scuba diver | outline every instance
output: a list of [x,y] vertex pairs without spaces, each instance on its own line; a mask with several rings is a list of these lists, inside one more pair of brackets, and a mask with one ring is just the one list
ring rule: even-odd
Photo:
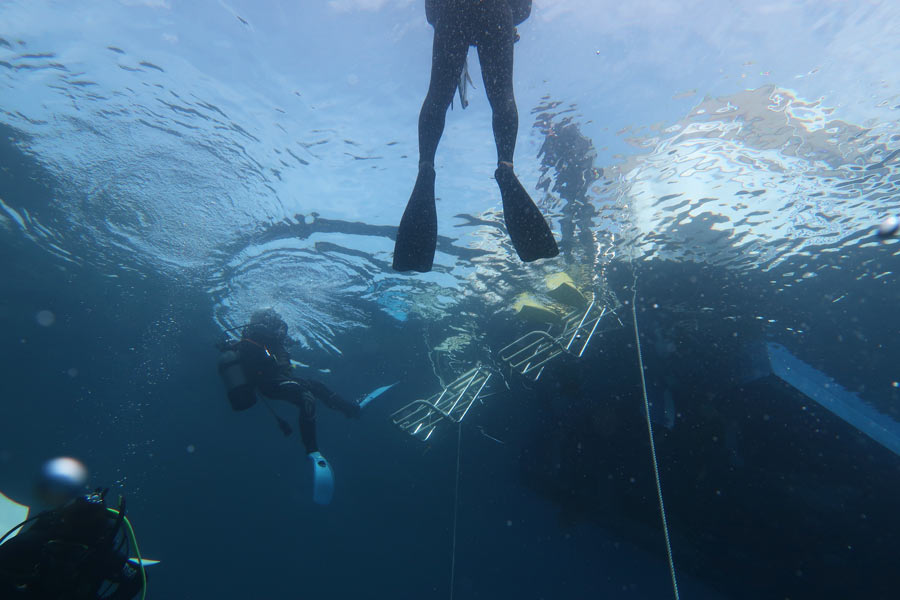
[[546,221],[514,173],[513,160],[518,128],[518,117],[513,88],[513,64],[514,44],[518,37],[515,27],[530,16],[532,0],[426,0],[426,19],[434,28],[431,75],[429,88],[420,112],[418,125],[419,147],[419,163],[417,179],[399,226],[393,257],[394,271],[431,271],[437,240],[437,219],[435,203],[435,154],[445,126],[446,113],[458,87],[463,107],[466,103],[464,91],[467,73],[465,69],[468,47],[477,46],[486,93],[492,110],[492,122],[498,160],[495,177],[501,193],[505,223],[511,240],[520,259],[525,262],[558,256],[559,250]]
[[[44,511],[16,526],[0,538],[0,599],[9,600],[130,600],[146,589],[145,565],[157,561],[143,561],[140,557],[130,524],[126,518],[124,500],[120,499],[117,509],[107,507],[105,499],[108,489],[99,489],[89,494],[76,496],[57,508]],[[129,559],[129,549],[138,554],[136,559]]]
[[[313,466],[314,484],[314,501],[320,504],[328,504],[333,494],[333,476],[329,464],[319,452],[316,435],[316,400],[320,400],[329,408],[340,411],[350,418],[358,418],[363,404],[346,400],[317,381],[292,377],[292,362],[285,345],[288,340],[286,323],[274,309],[266,308],[253,313],[248,324],[243,326],[240,339],[227,341],[220,345],[219,371],[225,385],[232,408],[237,411],[245,410],[255,404],[257,391],[262,397],[286,401],[298,407],[300,435]],[[290,426],[275,414],[283,433],[288,436],[291,432]]]

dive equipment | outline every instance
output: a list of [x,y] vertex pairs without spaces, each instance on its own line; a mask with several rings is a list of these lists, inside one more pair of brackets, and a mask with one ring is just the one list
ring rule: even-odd
[[7,532],[7,534],[0,539],[0,543],[9,536],[16,534],[22,523],[28,520],[29,516],[29,507],[19,503],[7,496],[2,492],[0,492],[0,532]]
[[504,218],[509,236],[519,258],[524,262],[530,262],[544,258],[552,258],[559,254],[558,246],[548,225],[542,214],[516,176],[510,163],[500,163],[495,172],[495,177],[501,192]]
[[240,411],[245,410],[253,405],[256,401],[254,391],[245,374],[236,345],[232,345],[222,350],[218,360],[218,370],[227,392],[228,398],[233,410]]
[[400,222],[395,243],[392,266],[394,270],[402,272],[413,270],[426,273],[432,268],[437,242],[437,216],[435,202],[435,173],[433,165],[421,163],[414,188]]
[[365,408],[368,403],[390,389],[394,386],[400,382],[395,382],[395,383],[377,388],[368,394],[361,400],[359,402],[360,409]]
[[[107,549],[136,569],[140,587],[135,589],[135,595],[139,590],[141,600],[145,599],[147,583],[144,567],[161,562],[141,557],[131,523],[125,514],[125,500],[120,496],[118,508],[106,506],[105,497],[109,489],[98,489],[88,494],[75,497],[60,507],[43,511],[17,524],[0,538],[0,547],[8,549],[4,543],[17,544],[19,540],[11,540],[18,532],[30,539],[12,552],[40,553],[34,557],[35,570],[13,581],[13,585],[33,586],[35,576],[46,578],[35,581],[50,581],[50,573],[54,574],[52,580],[57,585],[56,577],[80,576],[85,572],[83,562],[93,560],[116,560],[96,557]],[[28,507],[16,503],[0,492],[0,508],[13,509],[21,515],[21,508],[28,512]],[[105,581],[107,591],[113,586],[125,584],[113,573],[108,577],[98,576]],[[73,559],[68,571],[59,571],[59,560]],[[58,550],[67,547],[81,548],[77,554],[69,555]],[[98,521],[98,510],[107,514],[107,519]],[[42,589],[33,591],[40,594],[50,593],[40,584]],[[129,549],[136,553],[136,558],[128,558]],[[124,528],[124,539],[120,542],[117,537]],[[105,529],[103,533],[97,532],[98,527]]]
[[316,504],[323,505],[327,505],[331,502],[334,492],[334,479],[332,470],[326,459],[322,456],[320,452],[316,451],[308,454],[313,466],[313,499]]

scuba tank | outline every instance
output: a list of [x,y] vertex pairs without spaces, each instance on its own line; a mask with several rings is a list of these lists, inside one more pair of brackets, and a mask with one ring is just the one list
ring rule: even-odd
[[[138,551],[132,529],[125,516],[124,499],[120,499],[118,509],[109,508],[105,501],[107,489],[97,489],[92,493],[74,498],[60,507],[42,512],[19,524],[0,540],[0,596],[5,598],[134,598],[146,585],[145,574],[128,566],[128,550]],[[17,536],[8,539],[16,530],[20,530]],[[114,588],[114,593],[100,593]]]
[[218,361],[218,371],[225,386],[228,398],[233,410],[238,411],[245,410],[250,407],[256,402],[256,398],[253,387],[248,380],[241,363],[237,345],[233,344],[222,349]]

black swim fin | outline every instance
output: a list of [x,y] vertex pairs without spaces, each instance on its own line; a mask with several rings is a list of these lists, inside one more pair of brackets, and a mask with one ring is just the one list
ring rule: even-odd
[[425,165],[420,167],[414,188],[399,225],[393,256],[393,269],[400,272],[413,270],[423,272],[431,271],[437,242],[437,219],[434,194],[435,174],[433,167]]
[[502,165],[495,172],[495,178],[500,188],[502,198],[504,218],[510,238],[519,257],[524,262],[530,262],[544,258],[551,258],[559,255],[559,249],[548,225],[540,211],[515,175],[511,167]]

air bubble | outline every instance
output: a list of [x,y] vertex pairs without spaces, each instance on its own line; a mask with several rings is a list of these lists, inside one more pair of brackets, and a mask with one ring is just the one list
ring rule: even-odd
[[52,326],[55,322],[55,317],[54,313],[48,310],[41,310],[36,313],[35,318],[38,324],[44,327],[48,327]]

